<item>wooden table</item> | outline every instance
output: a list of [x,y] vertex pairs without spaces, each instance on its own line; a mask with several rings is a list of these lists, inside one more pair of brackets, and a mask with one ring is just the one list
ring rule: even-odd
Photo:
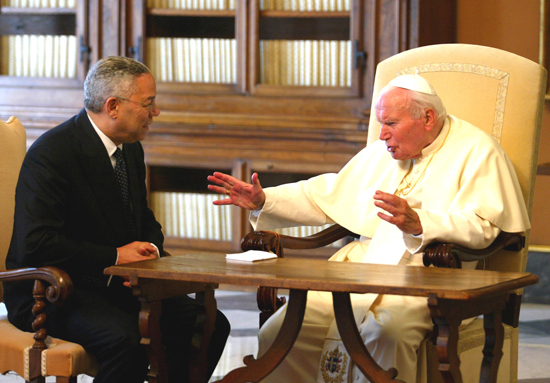
[[[257,382],[274,370],[289,352],[300,330],[304,314],[308,289],[333,292],[335,317],[341,337],[353,361],[370,380],[376,382],[395,382],[396,369],[382,370],[371,357],[363,343],[354,320],[349,293],[368,293],[425,296],[433,319],[441,372],[446,382],[462,382],[457,351],[458,327],[462,319],[483,315],[486,336],[480,382],[495,382],[502,351],[503,331],[501,314],[510,291],[536,283],[539,279],[531,273],[507,273],[488,271],[333,262],[298,258],[284,258],[252,263],[226,261],[223,256],[197,253],[108,267],[105,274],[122,276],[130,279],[134,292],[141,300],[140,329],[144,343],[148,348],[151,365],[149,382],[166,382],[166,367],[158,327],[161,299],[190,292],[203,292],[206,304],[205,322],[212,322],[216,307],[213,290],[221,283],[245,286],[264,286],[290,289],[287,313],[280,331],[271,348],[257,360],[250,356],[244,358],[245,366],[231,372],[220,382]],[[193,381],[202,382],[202,372],[198,372]],[[211,335],[206,331],[202,336],[206,339]]]

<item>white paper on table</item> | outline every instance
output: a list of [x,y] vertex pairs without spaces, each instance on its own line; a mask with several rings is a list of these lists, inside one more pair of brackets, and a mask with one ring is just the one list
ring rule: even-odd
[[236,261],[253,262],[277,258],[276,254],[264,251],[254,250],[250,250],[242,253],[226,254],[226,259]]

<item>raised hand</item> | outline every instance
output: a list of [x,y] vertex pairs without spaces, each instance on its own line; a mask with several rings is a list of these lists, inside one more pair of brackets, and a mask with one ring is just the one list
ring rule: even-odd
[[382,219],[398,227],[403,232],[408,234],[419,235],[424,231],[418,215],[409,205],[407,201],[394,195],[380,191],[376,191],[373,198],[375,199],[374,205],[389,213],[387,214],[380,212],[377,215]]
[[207,186],[209,190],[228,196],[226,199],[213,201],[215,205],[227,205],[231,204],[250,210],[255,210],[261,208],[265,202],[265,194],[261,186],[257,173],[252,174],[252,184],[244,182],[224,173],[216,172],[212,175],[207,177],[208,181],[213,184]]

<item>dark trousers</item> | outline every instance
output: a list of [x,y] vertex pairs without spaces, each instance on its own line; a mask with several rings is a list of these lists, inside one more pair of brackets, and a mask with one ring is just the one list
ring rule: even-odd
[[[95,290],[76,289],[69,300],[64,306],[55,308],[48,313],[47,326],[49,335],[79,344],[96,356],[100,364],[100,369],[94,380],[95,383],[144,383],[149,365],[145,347],[140,344],[140,335],[138,325],[138,319],[140,304],[137,298],[133,296],[130,288],[118,286]],[[195,300],[187,296],[183,296],[163,301],[160,325],[167,357],[169,382],[188,382],[191,342],[198,310]],[[223,351],[230,329],[229,323],[224,315],[218,310],[215,327],[208,351],[208,377],[212,374]]]

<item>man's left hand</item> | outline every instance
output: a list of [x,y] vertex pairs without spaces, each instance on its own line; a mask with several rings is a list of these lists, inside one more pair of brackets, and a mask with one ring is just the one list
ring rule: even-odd
[[380,218],[398,227],[404,233],[415,235],[419,235],[423,233],[423,229],[418,214],[409,205],[406,200],[391,194],[380,191],[376,191],[373,198],[375,199],[374,204],[389,214],[381,212],[377,214]]

